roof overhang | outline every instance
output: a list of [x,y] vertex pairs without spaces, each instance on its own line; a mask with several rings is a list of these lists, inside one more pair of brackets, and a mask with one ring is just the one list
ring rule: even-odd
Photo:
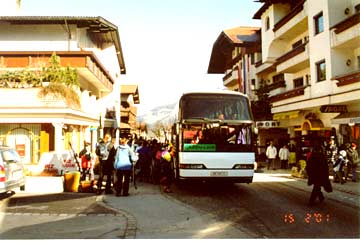
[[354,111],[352,112],[348,112],[340,114],[331,120],[332,123],[335,124],[347,124],[354,125],[360,123],[360,111]]
[[222,31],[213,45],[212,51],[208,68],[208,74],[220,74],[224,73],[226,69],[230,68],[229,66],[232,62],[232,52],[235,47],[243,47],[242,54],[246,53],[260,51],[261,47],[261,35],[259,27],[238,27],[231,29]]
[[105,19],[101,17],[92,17],[70,16],[0,16],[0,22],[9,23],[9,24],[18,25],[46,24],[53,25],[58,24],[67,26],[74,24],[79,28],[86,28],[88,34],[91,39],[97,43],[113,43],[115,47],[117,57],[120,69],[121,74],[126,74],[126,69],[120,39],[118,30],[117,26],[113,24]]
[[140,104],[140,99],[139,94],[138,85],[121,85],[121,100],[124,101],[126,100],[127,101],[129,95],[132,95],[134,103],[135,104]]
[[294,129],[296,131],[316,131],[327,130],[331,130],[331,128],[324,127],[324,126],[323,122],[319,119],[306,119],[303,123],[300,128]]

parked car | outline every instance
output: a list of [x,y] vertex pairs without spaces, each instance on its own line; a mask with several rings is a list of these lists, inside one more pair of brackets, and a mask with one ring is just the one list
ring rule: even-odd
[[0,146],[0,193],[4,193],[12,190],[16,188],[20,188],[20,190],[25,190],[25,185],[26,177],[25,173],[24,166],[20,157],[16,150],[10,147],[4,146]]

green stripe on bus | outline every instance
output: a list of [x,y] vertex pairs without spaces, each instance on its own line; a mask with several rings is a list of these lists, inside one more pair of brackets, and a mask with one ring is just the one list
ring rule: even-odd
[[214,144],[184,144],[184,151],[188,151],[192,152],[199,151],[204,152],[202,151],[211,152],[215,152],[216,150],[216,145]]

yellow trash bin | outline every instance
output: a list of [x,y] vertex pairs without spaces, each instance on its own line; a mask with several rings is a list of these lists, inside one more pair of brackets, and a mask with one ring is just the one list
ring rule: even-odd
[[80,181],[80,172],[76,171],[71,171],[73,172],[66,172],[64,175],[64,181],[65,191],[68,192],[78,192],[79,185]]

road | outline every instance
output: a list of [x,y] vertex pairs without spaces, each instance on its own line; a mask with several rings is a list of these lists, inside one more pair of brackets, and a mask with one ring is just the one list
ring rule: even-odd
[[237,228],[245,229],[253,233],[254,237],[275,238],[360,238],[360,226],[359,196],[337,191],[332,193],[324,193],[326,199],[323,203],[312,206],[307,205],[310,194],[312,188],[307,186],[305,181],[299,181],[280,176],[272,181],[265,175],[256,174],[255,182],[251,184],[242,184],[228,185],[230,184],[217,185],[209,184],[185,185],[180,189],[175,187],[175,192],[171,196],[206,213],[211,213],[220,220],[227,220],[235,224]]
[[113,195],[103,195],[104,201],[112,208],[106,207],[99,203],[95,194],[79,193],[62,193],[37,195],[22,193],[8,196],[0,200],[0,239],[109,239],[126,238],[126,220],[119,210],[123,210],[135,218],[133,237],[143,239],[168,238],[268,238],[272,239],[281,238],[360,238],[360,228],[359,193],[349,193],[336,190],[332,193],[325,193],[325,201],[314,206],[308,206],[307,203],[311,190],[304,180],[295,180],[286,176],[256,173],[252,184],[218,184],[194,183],[180,187],[173,186],[173,193],[165,194],[159,190],[159,186],[146,183],[138,183],[138,189],[131,188],[129,197],[122,197],[118,198]]

